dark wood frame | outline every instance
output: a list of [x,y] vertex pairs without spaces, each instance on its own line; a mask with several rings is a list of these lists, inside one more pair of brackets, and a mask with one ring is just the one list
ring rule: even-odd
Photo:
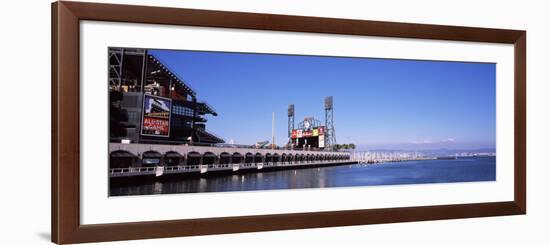
[[[51,182],[52,200],[51,232],[52,241],[58,243],[75,243],[216,234],[342,226],[447,219],[525,214],[526,210],[526,31],[402,23],[310,17],[184,9],[174,8],[67,2],[52,3],[52,129]],[[214,218],[88,225],[80,225],[80,176],[79,103],[79,24],[80,20],[88,20],[230,28],[355,35],[500,43],[514,44],[515,93],[514,110],[515,114],[514,201],[486,203],[358,210]]]

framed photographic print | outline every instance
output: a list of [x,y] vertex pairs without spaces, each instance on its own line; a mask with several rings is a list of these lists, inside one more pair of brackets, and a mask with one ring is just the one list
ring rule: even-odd
[[61,1],[52,4],[52,240],[58,244],[355,225],[525,214],[525,127],[526,31],[357,20],[74,2]]

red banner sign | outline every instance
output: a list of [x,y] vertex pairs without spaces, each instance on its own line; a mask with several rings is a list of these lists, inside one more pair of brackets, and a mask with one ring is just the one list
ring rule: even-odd
[[162,137],[169,137],[170,131],[170,121],[171,107],[172,101],[167,98],[149,95],[145,94],[143,100],[144,98],[143,107],[143,113],[141,133],[142,135]]
[[142,131],[143,129],[144,134],[155,135],[166,135],[166,137],[169,133],[169,124],[168,120],[162,119],[153,118],[145,117],[143,122],[143,126]]

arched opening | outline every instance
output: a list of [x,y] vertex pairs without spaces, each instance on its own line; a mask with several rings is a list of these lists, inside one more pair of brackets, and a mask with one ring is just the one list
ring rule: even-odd
[[227,164],[231,163],[231,154],[230,154],[226,152],[222,152],[220,155],[220,158],[219,163],[222,164]]
[[265,155],[265,162],[268,163],[272,162],[273,161],[273,157],[272,154],[268,153]]
[[286,153],[283,153],[281,156],[281,162],[288,162],[288,157]]
[[305,161],[307,162],[311,161],[311,156],[312,155],[308,154],[307,153]]
[[254,162],[257,163],[262,162],[263,158],[262,154],[260,153],[256,153],[254,157]]
[[119,150],[110,153],[109,162],[110,169],[111,168],[127,168],[131,166],[136,162],[137,158],[137,156],[127,151]]
[[217,155],[211,152],[205,152],[202,157],[202,164],[206,165],[210,165],[215,163],[217,159]]
[[164,156],[164,161],[167,166],[175,166],[179,165],[185,161],[184,156],[174,151],[168,151],[170,152],[166,152]]
[[194,152],[189,152],[187,155],[187,164],[190,165],[199,165],[201,160],[201,154],[193,151]]
[[254,162],[254,155],[251,153],[249,152],[245,154],[245,163],[250,163]]
[[242,154],[241,154],[237,152],[235,152],[234,154],[233,152],[232,159],[232,163],[241,163],[243,159],[243,158]]
[[142,165],[145,166],[155,166],[162,165],[162,154],[156,151],[147,151],[142,153]]
[[287,162],[293,162],[294,158],[293,160],[293,155],[292,154],[288,154],[287,157]]
[[276,163],[280,161],[280,155],[276,153],[274,155],[273,153],[273,158],[272,160],[275,164]]

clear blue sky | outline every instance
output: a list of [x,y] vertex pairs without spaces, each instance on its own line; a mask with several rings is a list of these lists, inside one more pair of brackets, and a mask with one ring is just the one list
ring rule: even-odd
[[296,124],[307,116],[312,116],[324,122],[323,100],[325,96],[334,96],[334,118],[337,143],[355,143],[361,149],[389,149],[418,150],[443,148],[458,149],[494,148],[496,135],[496,64],[476,63],[329,57],[210,52],[155,50],[150,52],[160,59],[174,72],[196,90],[199,100],[206,101],[218,111],[218,117],[210,116],[206,129],[228,140],[232,139],[238,144],[252,144],[258,141],[271,139],[271,113],[276,112],[276,143],[281,145],[287,142],[287,106],[293,103],[296,108]]

